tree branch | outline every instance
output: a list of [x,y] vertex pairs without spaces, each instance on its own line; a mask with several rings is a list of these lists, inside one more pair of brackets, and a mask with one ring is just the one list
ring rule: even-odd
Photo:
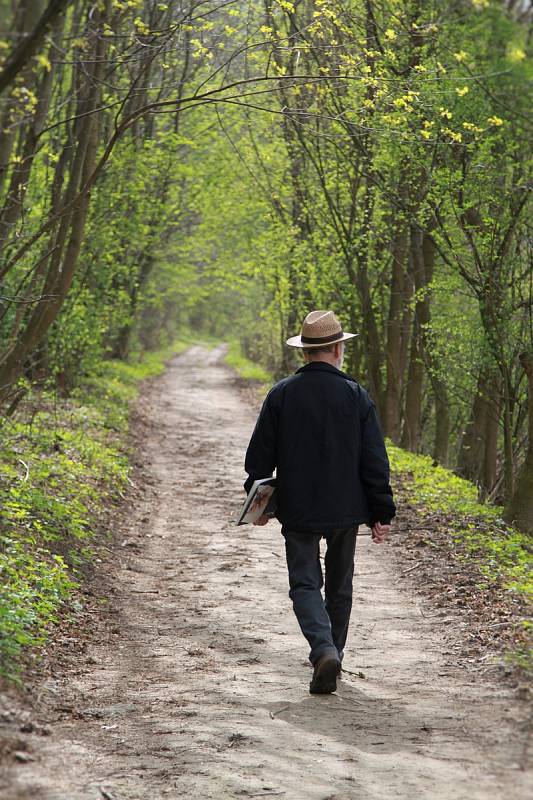
[[9,86],[35,53],[41,44],[47,31],[53,24],[59,15],[65,11],[71,0],[51,0],[44,11],[32,32],[20,41],[8,59],[3,69],[0,73],[0,94]]

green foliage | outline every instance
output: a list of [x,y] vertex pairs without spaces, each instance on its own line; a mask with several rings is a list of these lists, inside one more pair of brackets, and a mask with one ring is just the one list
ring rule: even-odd
[[75,587],[75,583],[69,576],[69,570],[62,557],[56,554],[51,554],[47,549],[38,547],[31,540],[22,538],[13,539],[2,534],[2,551],[0,555],[0,675],[10,678],[16,678],[15,665],[16,659],[23,647],[35,646],[43,642],[47,626],[56,621],[57,609]]
[[262,389],[265,385],[270,385],[273,381],[272,375],[261,366],[245,357],[242,353],[241,346],[239,342],[235,340],[229,343],[228,350],[225,360],[227,364],[231,367],[244,379],[251,382],[256,382],[262,385]]
[[13,677],[21,649],[41,644],[51,623],[56,622],[58,609],[79,583],[80,568],[94,557],[104,510],[119,497],[128,480],[128,461],[124,446],[128,423],[129,405],[136,395],[139,381],[160,374],[166,358],[188,346],[184,339],[158,352],[140,355],[128,362],[113,360],[101,362],[67,400],[59,400],[50,393],[30,396],[15,419],[4,420],[0,433],[0,507],[0,675]]
[[394,446],[389,442],[387,446],[392,472],[402,476],[402,499],[412,503],[418,507],[422,515],[426,513],[442,515],[442,523],[463,551],[465,558],[473,558],[487,579],[500,579],[507,588],[518,593],[528,600],[533,599],[533,577],[531,569],[531,540],[527,535],[509,526],[502,520],[502,508],[487,503],[481,504],[477,498],[477,488],[471,483],[459,477],[449,470],[434,464],[431,458],[414,454]]

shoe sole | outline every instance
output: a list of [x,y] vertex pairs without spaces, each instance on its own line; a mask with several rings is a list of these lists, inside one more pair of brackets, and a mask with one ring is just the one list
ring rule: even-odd
[[339,665],[337,659],[329,659],[322,664],[311,682],[309,691],[316,694],[331,693],[336,692],[337,684],[336,686]]

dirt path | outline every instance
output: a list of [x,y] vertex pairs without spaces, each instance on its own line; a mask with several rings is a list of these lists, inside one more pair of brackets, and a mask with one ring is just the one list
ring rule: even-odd
[[345,665],[350,671],[333,696],[309,696],[307,650],[289,606],[282,540],[277,522],[262,528],[234,527],[227,515],[241,504],[242,458],[256,415],[245,406],[226,367],[220,362],[222,351],[194,347],[173,360],[167,372],[150,389],[146,403],[152,414],[151,432],[141,452],[151,487],[131,509],[127,539],[120,544],[113,568],[112,622],[102,622],[100,635],[75,675],[61,675],[42,686],[42,701],[55,721],[48,737],[28,734],[33,761],[12,766],[3,800],[157,800],[161,798],[206,798],[279,797],[288,800],[368,800],[411,799],[525,800],[533,790],[532,774],[524,769],[524,737],[516,733],[519,708],[511,692],[458,671],[450,657],[450,631],[398,583],[393,545],[373,546],[367,537],[358,540],[355,600]]

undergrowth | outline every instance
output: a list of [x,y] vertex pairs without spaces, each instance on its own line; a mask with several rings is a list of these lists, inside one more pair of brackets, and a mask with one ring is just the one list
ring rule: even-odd
[[98,522],[104,508],[120,495],[128,480],[128,459],[124,449],[130,402],[136,397],[139,381],[161,373],[167,358],[185,348],[189,342],[183,340],[166,349],[124,362],[113,360],[101,362],[95,374],[84,379],[68,399],[60,399],[48,391],[29,395],[14,417],[0,421],[0,676],[16,679],[22,649],[42,644],[52,623],[57,621],[58,610],[79,584],[81,568],[94,557]]
[[476,486],[441,466],[434,466],[431,457],[412,454],[388,443],[387,447],[392,471],[408,476],[408,480],[404,485],[405,498],[430,513],[434,512],[451,515],[447,523],[455,540],[463,545],[466,552],[482,558],[478,561],[481,571],[489,578],[500,578],[507,588],[525,595],[529,601],[533,600],[533,578],[531,568],[531,539],[525,534],[506,524],[502,517],[503,509],[498,506],[478,502]]
[[236,371],[244,380],[260,384],[260,388],[266,387],[272,384],[272,375],[260,365],[250,360],[243,355],[238,341],[231,341],[228,345],[228,351],[225,359],[226,363]]

